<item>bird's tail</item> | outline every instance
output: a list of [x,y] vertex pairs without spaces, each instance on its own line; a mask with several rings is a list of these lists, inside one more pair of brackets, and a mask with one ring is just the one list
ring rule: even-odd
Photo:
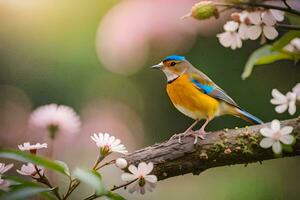
[[235,113],[234,115],[240,118],[241,118],[246,121],[253,124],[263,124],[263,121],[254,116],[246,111],[242,109],[238,108],[235,109]]

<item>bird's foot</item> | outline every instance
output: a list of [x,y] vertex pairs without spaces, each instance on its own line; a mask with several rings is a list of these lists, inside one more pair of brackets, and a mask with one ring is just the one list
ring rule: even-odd
[[203,140],[205,139],[205,135],[207,134],[205,131],[200,129],[199,131],[191,131],[185,134],[184,133],[184,137],[192,135],[190,136],[194,136],[195,140],[194,138],[194,144],[197,144],[198,140],[198,138],[202,139]]
[[178,138],[178,143],[180,143],[181,145],[182,141],[181,143],[181,138],[185,136],[185,133],[181,133],[177,134],[174,134],[168,141]]

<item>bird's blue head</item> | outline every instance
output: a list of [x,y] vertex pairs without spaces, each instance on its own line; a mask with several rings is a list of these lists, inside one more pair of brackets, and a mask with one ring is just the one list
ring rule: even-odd
[[163,61],[164,62],[171,61],[175,61],[180,62],[185,60],[185,57],[183,56],[175,55],[171,55],[166,57],[165,57]]
[[190,67],[189,63],[185,58],[184,56],[175,55],[171,55],[164,58],[163,61],[156,65],[152,66],[152,68],[157,69],[159,69],[163,71],[167,77],[168,81],[173,80],[181,75],[185,72],[186,72],[189,67]]

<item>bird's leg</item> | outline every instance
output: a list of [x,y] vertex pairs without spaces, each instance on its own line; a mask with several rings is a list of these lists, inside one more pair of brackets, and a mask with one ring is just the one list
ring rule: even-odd
[[195,137],[194,145],[195,143],[196,145],[198,137],[202,139],[205,139],[205,135],[207,134],[205,130],[205,128],[210,121],[211,119],[208,118],[196,134]]
[[198,130],[200,131],[195,132],[191,132],[187,134],[184,135],[184,137],[190,135],[194,136],[195,137],[194,144],[196,144],[198,140],[198,136],[199,138],[204,140],[205,139],[205,135],[207,134],[205,130],[205,128],[211,119],[207,119],[200,129]]
[[181,137],[182,135],[185,136],[191,131],[192,131],[192,129],[199,121],[200,120],[195,120],[195,122],[187,129],[185,130],[187,131],[183,131],[185,132],[177,135],[178,134],[176,134],[172,136],[169,140],[173,139],[174,138],[178,137],[178,142],[181,143]]

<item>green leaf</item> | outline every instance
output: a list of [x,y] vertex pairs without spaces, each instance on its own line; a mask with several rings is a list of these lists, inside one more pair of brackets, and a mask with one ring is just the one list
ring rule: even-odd
[[69,177],[70,175],[70,170],[68,166],[65,162],[58,160],[55,161],[55,162],[63,167],[64,169],[65,175],[66,173]]
[[294,14],[293,14],[286,12],[285,15],[288,19],[290,23],[290,24],[295,25],[300,25],[300,17],[298,15]]
[[281,51],[286,45],[290,43],[291,40],[297,37],[300,37],[300,31],[290,31],[285,34],[279,39],[275,42],[274,42],[272,50],[277,51]]
[[292,145],[290,145],[282,144],[282,148],[284,152],[290,153],[294,152],[293,151]]
[[291,55],[283,52],[274,51],[272,50],[272,46],[270,45],[264,45],[264,46],[254,51],[249,58],[244,68],[244,70],[242,74],[242,79],[245,79],[250,76],[255,65],[260,65],[273,63],[273,62],[284,59],[292,60],[295,58]]
[[[7,175],[3,175],[2,178],[10,181],[11,185],[10,188],[14,190],[23,187],[42,187],[36,182],[32,182],[30,181],[19,177]],[[54,200],[56,199],[54,195],[51,193],[46,192],[42,192],[41,194],[42,196],[48,198],[46,199]]]
[[27,186],[25,187],[21,187],[14,189],[0,196],[0,199],[3,200],[19,200],[30,199],[28,198],[39,194],[40,194],[44,192],[48,192],[52,190],[49,188],[41,187],[31,186]]
[[116,193],[109,191],[107,195],[104,195],[110,200],[126,200],[126,199],[117,193]]
[[99,196],[103,195],[107,193],[102,182],[102,178],[100,174],[97,171],[84,169],[82,169],[78,168],[74,170],[73,175],[79,179],[81,181],[89,185],[95,189],[97,195]]
[[39,165],[58,172],[60,173],[68,176],[68,175],[65,170],[66,170],[64,166],[60,163],[55,162],[45,158],[38,156],[25,152],[17,150],[9,149],[4,149],[0,150],[0,158],[4,158],[16,160],[24,162],[27,162]]
[[16,176],[6,175],[2,175],[2,178],[10,181],[10,182],[12,186],[14,185],[18,185],[23,184],[21,185],[36,186],[40,186],[37,183],[33,182],[30,181]]

